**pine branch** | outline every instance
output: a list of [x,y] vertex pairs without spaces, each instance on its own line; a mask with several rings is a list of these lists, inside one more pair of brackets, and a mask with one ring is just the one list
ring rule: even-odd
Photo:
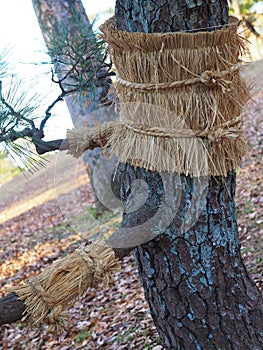
[[49,141],[44,141],[40,139],[34,139],[33,137],[32,141],[36,148],[37,153],[40,155],[42,155],[48,152],[57,150],[64,151],[62,150],[67,150],[69,149],[69,145],[67,140],[65,139],[60,139]]
[[36,130],[36,128],[33,120],[28,118],[27,118],[20,113],[15,111],[13,107],[2,97],[1,100],[2,104],[8,109],[10,113],[18,122],[21,121],[25,121],[27,123],[31,126],[32,130]]
[[258,38],[262,38],[262,36],[256,29],[252,21],[246,16],[243,17],[245,18],[243,18],[246,25],[249,30]]
[[[79,23],[79,30],[73,33],[73,38],[67,27],[60,29],[59,34],[57,30],[52,31],[54,36],[50,41],[49,51],[52,51],[52,56],[55,57],[54,61],[56,74],[59,78],[55,80],[55,73],[52,71],[52,81],[59,85],[61,92],[46,109],[43,117],[38,128],[30,115],[35,106],[34,105],[31,112],[29,107],[25,109],[29,116],[24,114],[24,108],[18,111],[15,105],[22,102],[25,96],[24,94],[15,97],[17,84],[11,87],[6,98],[2,98],[2,88],[0,84],[0,102],[5,110],[4,123],[0,123],[0,142],[4,142],[7,146],[6,149],[18,150],[19,146],[12,147],[12,143],[19,139],[25,139],[29,140],[34,144],[36,151],[39,155],[56,150],[64,150],[69,148],[67,141],[62,139],[49,141],[44,141],[44,130],[47,122],[52,116],[52,110],[57,103],[64,100],[67,95],[76,94],[80,94],[84,91],[88,91],[92,92],[97,86],[101,86],[101,102],[107,104],[105,90],[109,90],[105,86],[105,79],[109,78],[107,85],[111,83],[111,76],[116,75],[112,70],[112,62],[107,60],[108,53],[105,49],[103,41],[96,38],[96,37],[84,23]],[[18,155],[23,156],[23,149],[21,148]],[[19,131],[22,125],[27,127]],[[63,73],[64,67],[66,69]]]

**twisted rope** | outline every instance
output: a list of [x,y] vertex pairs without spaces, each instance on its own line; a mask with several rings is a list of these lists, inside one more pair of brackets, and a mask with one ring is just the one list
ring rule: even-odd
[[170,129],[159,127],[149,126],[141,124],[136,125],[131,123],[127,121],[123,121],[122,124],[127,128],[139,134],[150,136],[165,138],[192,138],[196,137],[203,138],[207,138],[211,141],[217,141],[222,138],[230,138],[234,139],[240,137],[243,133],[241,129],[237,127],[243,119],[239,117],[235,119],[222,124],[215,130],[208,129],[202,130],[196,130],[188,128],[174,129]]
[[229,91],[229,86],[231,85],[231,81],[224,78],[234,72],[239,70],[242,64],[240,60],[239,62],[235,64],[228,69],[223,71],[207,70],[203,72],[199,75],[189,72],[195,76],[195,78],[193,78],[177,81],[170,82],[156,83],[140,83],[128,81],[124,79],[117,75],[116,79],[117,83],[127,87],[144,91],[158,90],[162,89],[175,88],[179,88],[185,86],[193,85],[199,83],[201,83],[206,86],[211,87],[220,86],[224,93]]
[[34,279],[29,279],[28,282],[35,291],[43,300],[46,305],[47,305],[48,309],[52,309],[54,302],[53,300],[41,285],[40,283],[33,280]]
[[103,274],[105,273],[103,264],[100,256],[91,250],[87,247],[84,248],[86,249],[78,249],[76,252],[87,264],[90,270],[91,274],[90,279],[91,277],[90,283],[90,287],[93,288],[95,283],[102,279]]

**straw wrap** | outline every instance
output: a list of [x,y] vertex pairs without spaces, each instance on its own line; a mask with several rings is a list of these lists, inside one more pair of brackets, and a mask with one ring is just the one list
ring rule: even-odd
[[119,120],[112,122],[106,127],[69,131],[67,136],[70,144],[70,153],[76,156],[93,144],[91,140],[101,138],[102,142],[97,142],[97,147],[103,147],[116,155],[119,161],[146,168],[147,170],[175,172],[193,176],[216,175],[226,176],[228,172],[240,166],[246,150],[246,143],[242,130],[242,114],[243,106],[249,98],[249,89],[240,75],[241,62],[239,57],[246,50],[245,41],[237,33],[239,20],[231,16],[229,24],[216,31],[191,33],[176,32],[172,33],[136,33],[117,30],[114,18],[109,19],[100,27],[104,40],[108,43],[113,62],[117,70],[116,87],[116,94],[119,104]]
[[21,286],[12,287],[10,291],[16,293],[26,306],[24,319],[30,324],[38,325],[45,321],[49,326],[49,331],[60,334],[67,323],[67,312],[62,310],[67,306],[71,305],[74,301],[76,297],[80,297],[88,288],[94,287],[101,283],[107,285],[113,281],[113,274],[120,269],[120,264],[115,255],[113,250],[103,241],[95,241],[88,246],[78,249],[70,255],[57,260],[46,269],[38,275],[30,279]]

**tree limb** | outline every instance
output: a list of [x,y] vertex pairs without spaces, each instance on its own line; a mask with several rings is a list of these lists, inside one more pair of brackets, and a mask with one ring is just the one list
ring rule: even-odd
[[[154,237],[158,236],[157,232],[152,233],[150,229],[147,227],[143,229],[141,226],[135,226],[130,228],[126,228],[120,227],[107,239],[106,243],[111,247],[114,252],[116,257],[121,260],[131,252],[138,245],[150,240]],[[6,324],[12,323],[22,319],[26,308],[25,304],[20,300],[17,294],[13,293],[9,293],[4,297],[0,299],[0,326]]]
[[34,139],[33,137],[32,141],[35,146],[36,150],[36,152],[40,155],[42,155],[48,152],[58,150],[64,151],[62,150],[68,150],[69,147],[68,142],[66,139],[60,139],[49,141],[44,141],[40,139],[36,138]]
[[8,295],[0,299],[0,325],[7,324],[15,322],[19,320],[23,317],[23,313],[25,310],[25,306],[24,304],[18,297],[15,293],[9,293]]
[[257,31],[251,20],[245,16],[244,19],[244,21],[248,29],[258,38],[262,38],[261,34]]
[[[16,293],[10,293],[5,296],[6,297],[0,298],[0,326],[6,324],[8,324],[13,323],[22,319],[24,315],[26,308],[25,304],[21,301]],[[122,259],[130,253],[133,248],[134,247],[130,248],[113,248],[114,253],[115,251],[115,256],[120,259]]]

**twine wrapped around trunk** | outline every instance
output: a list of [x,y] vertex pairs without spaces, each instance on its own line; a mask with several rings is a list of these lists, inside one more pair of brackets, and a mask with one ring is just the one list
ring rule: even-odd
[[46,269],[38,275],[28,280],[25,284],[11,288],[11,292],[16,293],[26,306],[25,314],[24,318],[29,324],[38,325],[45,322],[49,325],[49,331],[60,334],[67,323],[67,312],[63,310],[65,306],[70,306],[74,301],[76,297],[80,297],[88,288],[95,287],[100,283],[107,285],[113,281],[113,274],[120,269],[120,263],[115,257],[114,251],[102,241],[95,241],[88,246],[78,249],[73,253],[61,259],[57,260]]
[[[96,129],[96,137],[103,134],[106,138],[102,144],[105,150],[110,148],[110,152],[116,154],[119,161],[155,171],[163,171],[183,173],[190,176],[219,175],[227,176],[227,172],[238,167],[246,150],[246,144],[242,131],[242,109],[249,97],[248,88],[240,75],[241,62],[240,57],[245,49],[245,41],[237,34],[239,20],[231,16],[229,24],[218,30],[211,32],[185,33],[181,32],[169,33],[132,33],[117,30],[114,18],[109,19],[101,26],[102,36],[108,42],[112,58],[117,70],[116,93],[119,103],[120,115],[119,120],[111,124],[107,136],[103,127],[103,133]],[[78,150],[85,150],[91,143],[93,129],[84,129],[76,134],[76,130],[69,131],[68,136],[72,154],[79,155],[79,152],[74,152],[77,145],[71,142],[77,135],[79,145]]]

